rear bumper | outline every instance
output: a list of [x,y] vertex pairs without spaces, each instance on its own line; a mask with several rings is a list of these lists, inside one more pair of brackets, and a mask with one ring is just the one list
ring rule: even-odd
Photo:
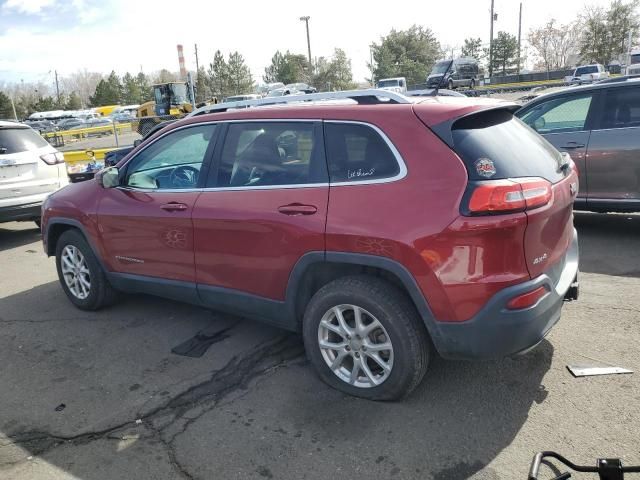
[[0,223],[21,220],[32,220],[41,216],[41,211],[42,201],[20,205],[0,207]]
[[[485,359],[505,357],[527,351],[539,343],[560,318],[561,311],[567,292],[577,295],[577,280],[579,255],[577,233],[574,229],[573,239],[564,261],[564,266],[555,279],[545,274],[526,282],[506,288],[494,296],[482,310],[470,320],[463,322],[435,322],[435,335],[432,335],[435,346],[442,357],[454,359]],[[547,287],[548,293],[534,305],[528,308],[519,310],[510,310],[505,307],[508,301],[518,295],[531,291],[543,285]]]

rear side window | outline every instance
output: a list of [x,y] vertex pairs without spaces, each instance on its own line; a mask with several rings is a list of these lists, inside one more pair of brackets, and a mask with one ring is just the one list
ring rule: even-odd
[[466,117],[456,122],[453,126],[452,133],[455,151],[461,156],[467,168],[470,180],[480,180],[525,177],[542,177],[554,183],[564,178],[560,168],[562,158],[559,152],[543,138],[537,134],[509,112],[504,110],[494,110]]
[[49,145],[40,135],[30,128],[0,128],[0,154],[13,154],[41,148]]
[[607,129],[618,128],[640,127],[640,87],[634,86],[635,87],[613,88],[607,91],[602,114],[601,128]]
[[324,127],[325,133],[325,140],[330,179],[331,183],[342,182],[367,181],[394,177],[400,173],[400,167],[394,154],[389,146],[376,130],[367,125],[346,123],[331,123],[327,122]]

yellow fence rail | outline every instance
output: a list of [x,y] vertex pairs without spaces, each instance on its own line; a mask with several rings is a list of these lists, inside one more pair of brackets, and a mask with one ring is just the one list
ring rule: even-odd
[[119,133],[126,131],[131,131],[132,127],[131,121],[126,123],[118,123],[100,126],[82,128],[60,131],[44,133],[41,135],[45,138],[61,138],[79,136],[83,137],[93,133],[113,133],[115,129]]

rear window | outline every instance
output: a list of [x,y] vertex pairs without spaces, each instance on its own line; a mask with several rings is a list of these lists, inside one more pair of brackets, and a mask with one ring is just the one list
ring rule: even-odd
[[562,162],[561,154],[543,138],[509,112],[504,110],[494,110],[463,118],[453,125],[452,132],[455,150],[462,158],[467,168],[470,180],[480,180],[525,177],[542,177],[554,183],[562,179],[563,174],[559,167]]
[[587,74],[597,73],[598,71],[598,66],[594,65],[593,66],[589,66],[581,67],[576,69],[575,76],[579,76]]
[[49,144],[40,135],[30,128],[0,128],[0,154],[12,154],[41,148],[46,146]]

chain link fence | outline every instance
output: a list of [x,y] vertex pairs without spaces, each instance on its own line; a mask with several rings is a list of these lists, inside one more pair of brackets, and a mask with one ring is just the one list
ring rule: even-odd
[[102,117],[85,121],[74,121],[68,118],[49,120],[50,125],[44,130],[40,131],[41,135],[52,145],[64,154],[69,176],[72,181],[82,181],[93,177],[94,173],[103,168],[108,157],[122,159],[133,147],[137,140],[142,140],[167,124],[184,115],[166,115],[137,118],[107,117]]

